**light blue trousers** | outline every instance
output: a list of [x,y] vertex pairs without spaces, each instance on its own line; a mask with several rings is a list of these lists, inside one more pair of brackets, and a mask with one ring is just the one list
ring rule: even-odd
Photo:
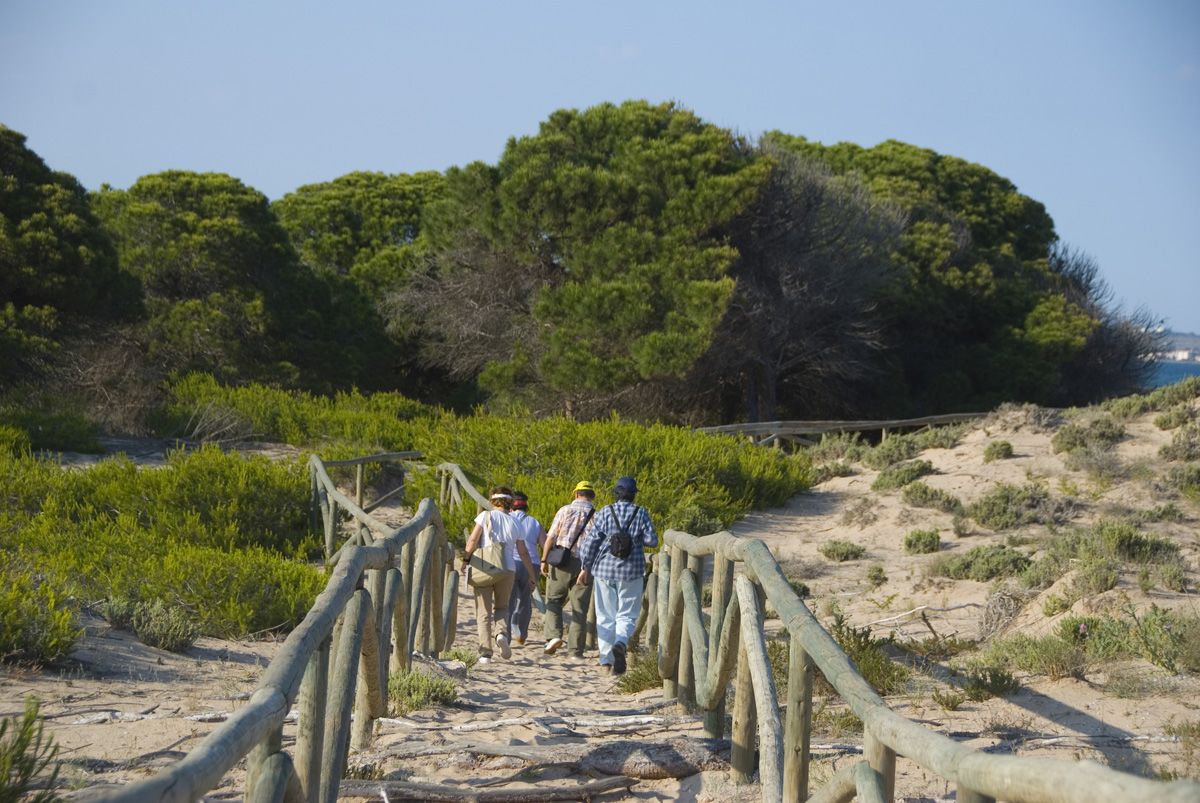
[[640,609],[643,590],[643,577],[631,580],[613,581],[593,580],[596,608],[596,627],[600,665],[609,665],[613,664],[612,651],[613,645],[618,642],[628,644],[635,628]]

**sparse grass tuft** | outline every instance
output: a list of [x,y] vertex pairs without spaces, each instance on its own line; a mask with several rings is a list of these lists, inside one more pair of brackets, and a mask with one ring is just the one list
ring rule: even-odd
[[834,478],[852,476],[856,473],[854,469],[849,463],[842,461],[834,461],[820,464],[814,468],[814,484],[819,484]]
[[911,554],[927,554],[937,552],[940,548],[940,538],[937,530],[930,529],[928,530],[914,530],[908,533],[904,540],[904,552]]
[[933,702],[940,706],[943,710],[950,711],[957,711],[967,699],[965,694],[952,691],[943,691],[939,689],[934,691],[931,696]]
[[1019,691],[1020,685],[1014,676],[1002,667],[987,665],[981,665],[972,669],[967,673],[963,687],[963,691],[969,699],[975,702],[981,702],[992,697],[1004,697]]
[[[627,694],[632,694],[649,689],[661,687],[662,681],[658,673],[657,660],[657,655],[653,653],[634,652],[629,654],[629,659],[626,673],[619,678],[616,684],[617,691]],[[783,665],[786,667],[786,657]]]
[[854,525],[862,529],[878,521],[878,514],[876,510],[878,506],[878,500],[866,495],[858,500],[844,511],[842,517],[842,523],[848,526]]
[[59,750],[52,737],[44,735],[43,725],[38,716],[39,704],[35,697],[27,697],[21,718],[0,717],[0,802],[51,803],[59,799],[56,790],[58,783],[59,765],[54,761]]
[[841,562],[860,559],[866,555],[865,547],[843,540],[833,539],[823,543],[819,548],[822,555],[830,560]]
[[882,565],[877,563],[869,566],[865,576],[868,583],[873,587],[878,587],[887,582],[887,576]]
[[1155,426],[1161,430],[1171,430],[1195,421],[1200,415],[1190,402],[1183,402],[1172,407],[1154,419]]
[[479,655],[477,651],[469,648],[459,646],[455,646],[444,652],[440,655],[442,660],[451,661],[456,660],[462,662],[468,670],[469,670],[478,663]]

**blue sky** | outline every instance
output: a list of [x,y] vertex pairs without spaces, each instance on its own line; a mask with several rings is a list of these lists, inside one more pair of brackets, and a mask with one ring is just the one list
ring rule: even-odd
[[464,2],[172,2],[0,0],[0,121],[28,135],[29,145],[53,167],[75,174],[87,187],[127,186],[139,176],[171,168],[227,172],[275,198],[305,183],[328,180],[355,169],[406,172],[498,158],[509,136],[531,133],[553,109],[635,98],[678,101],[706,119],[753,137],[773,128],[829,143],[846,140],[869,146],[891,137],[983,163],[1047,206],[1062,239],[1092,255],[1125,307],[1146,306],[1176,329],[1200,333],[1200,1],[842,2]]

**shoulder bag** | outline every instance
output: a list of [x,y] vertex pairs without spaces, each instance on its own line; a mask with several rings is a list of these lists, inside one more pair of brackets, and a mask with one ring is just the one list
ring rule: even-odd
[[569,561],[573,549],[579,537],[585,529],[592,516],[596,512],[594,506],[588,513],[579,528],[566,546],[555,545],[550,551],[547,556],[547,561],[551,566],[561,567]]
[[468,581],[471,586],[477,588],[491,587],[507,574],[511,574],[512,570],[506,569],[504,565],[504,544],[494,541],[491,536],[493,512],[489,511],[484,526],[484,532],[482,538],[487,544],[475,550],[470,559],[470,569]]

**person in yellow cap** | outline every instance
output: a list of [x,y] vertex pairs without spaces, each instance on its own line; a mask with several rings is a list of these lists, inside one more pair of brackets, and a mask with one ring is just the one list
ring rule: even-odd
[[546,597],[546,610],[543,617],[544,654],[553,654],[564,645],[563,609],[565,601],[570,600],[571,621],[569,635],[571,648],[576,657],[582,657],[586,645],[587,631],[587,617],[591,600],[591,587],[578,581],[581,565],[578,551],[584,537],[589,532],[595,510],[594,505],[595,492],[592,483],[582,480],[575,487],[573,501],[558,510],[548,531],[543,550],[541,572],[547,576]]

